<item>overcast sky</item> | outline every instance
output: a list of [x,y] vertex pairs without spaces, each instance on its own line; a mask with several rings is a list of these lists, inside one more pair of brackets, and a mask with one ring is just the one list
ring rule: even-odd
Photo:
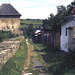
[[10,1],[10,5],[11,3],[13,7],[14,6],[21,14],[22,15],[21,18],[25,18],[26,20],[26,18],[39,19],[44,19],[48,18],[51,13],[53,13],[55,15],[57,11],[57,10],[56,6],[60,5],[64,5],[65,6],[71,3],[73,0],[0,0],[0,4],[5,3],[9,3]]

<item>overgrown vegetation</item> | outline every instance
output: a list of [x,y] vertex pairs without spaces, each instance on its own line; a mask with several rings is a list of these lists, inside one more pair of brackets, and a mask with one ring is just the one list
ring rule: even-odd
[[[57,49],[47,47],[43,50],[41,50],[47,53],[46,55],[47,61],[47,62],[49,65],[49,69],[50,75],[75,75],[75,49],[73,50],[71,50],[68,52],[67,53],[59,50]],[[75,6],[75,0],[72,2],[70,2],[72,3],[66,6],[68,7],[66,7],[62,5],[61,6],[57,6],[57,14],[56,15],[50,14],[49,18],[44,20],[43,23],[43,28],[47,28],[51,30],[53,34],[57,34],[55,33],[59,31],[60,33],[61,28],[61,24],[71,19],[73,17],[71,16],[75,14],[75,10],[72,12],[71,12]]]
[[5,39],[13,38],[17,36],[18,35],[14,35],[11,31],[0,31],[0,42],[4,40]]
[[[72,57],[71,54],[63,51],[60,51],[59,49],[51,48],[50,47],[41,44],[37,44],[40,47],[40,50],[41,50],[40,52],[42,52],[43,55],[42,56],[43,59],[44,59],[44,61],[47,63],[48,69],[50,75],[75,75],[75,59],[74,60],[72,60]],[[75,57],[73,57],[74,59]],[[44,53],[44,54],[43,53]],[[75,56],[75,55],[74,56]]]
[[0,72],[0,75],[22,75],[23,67],[23,66],[25,63],[25,61],[27,57],[27,45],[24,39],[19,49],[13,57],[6,62],[6,64],[5,64]]
[[21,19],[21,30],[23,30],[25,36],[26,35],[28,36],[31,37],[36,29],[38,29],[42,28],[43,20],[37,19]]

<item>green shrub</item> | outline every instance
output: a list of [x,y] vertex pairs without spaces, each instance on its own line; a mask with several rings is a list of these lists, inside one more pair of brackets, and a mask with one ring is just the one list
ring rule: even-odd
[[[41,47],[38,45],[41,49],[41,52],[45,52],[47,54],[43,55],[42,56],[47,64],[48,66],[48,71],[50,75],[75,75],[75,50],[73,51],[71,50],[68,52],[61,51],[60,49],[47,46],[43,45],[41,45],[42,47]],[[41,48],[43,47],[43,49]]]
[[5,39],[13,38],[17,36],[18,35],[14,35],[11,31],[0,31],[0,42],[4,40]]

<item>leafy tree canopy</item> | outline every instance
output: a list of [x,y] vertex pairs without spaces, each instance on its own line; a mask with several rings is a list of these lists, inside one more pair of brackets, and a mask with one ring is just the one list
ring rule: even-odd
[[61,23],[66,21],[65,17],[66,19],[66,16],[72,15],[71,14],[72,9],[75,7],[75,1],[72,1],[74,2],[70,2],[72,3],[66,6],[68,7],[62,6],[64,5],[59,6],[58,4],[57,9],[57,14],[56,15],[50,14],[50,17],[49,15],[48,19],[43,20],[43,28],[47,28],[52,30],[53,33],[55,33],[60,30],[60,25]]

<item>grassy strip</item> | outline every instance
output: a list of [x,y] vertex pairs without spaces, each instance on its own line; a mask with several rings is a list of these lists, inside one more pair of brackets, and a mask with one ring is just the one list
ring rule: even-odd
[[21,45],[19,49],[12,58],[8,60],[6,64],[5,64],[0,72],[0,75],[22,75],[23,67],[23,66],[25,63],[25,61],[27,57],[27,44],[25,42],[25,40],[24,40]]
[[[47,65],[43,59],[42,56],[43,55],[46,53],[44,52],[43,51],[46,46],[41,44],[33,44],[34,48],[35,53],[36,51],[37,57],[36,58],[44,65],[42,66],[47,66]],[[42,54],[41,55],[41,53],[42,53]]]
[[[29,41],[32,46],[33,44],[35,54],[37,55],[31,58],[35,58],[42,63],[43,66],[46,66],[46,64],[43,59],[41,53],[43,52],[41,52],[46,46],[44,44],[44,46],[41,44],[36,44],[30,41]],[[45,52],[42,53],[45,54]],[[38,47],[39,47],[39,48],[38,49]]]

